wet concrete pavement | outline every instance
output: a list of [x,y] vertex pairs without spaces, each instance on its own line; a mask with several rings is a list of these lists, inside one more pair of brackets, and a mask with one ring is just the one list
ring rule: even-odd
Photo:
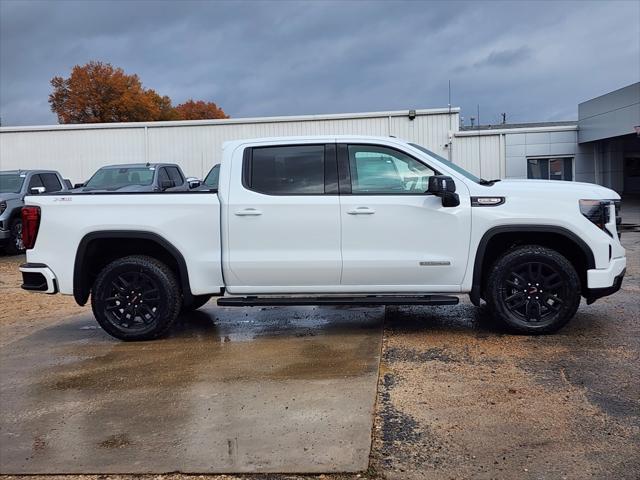
[[7,345],[0,352],[0,472],[5,473],[54,473],[221,472],[321,472],[366,470],[368,463],[384,310],[303,307],[282,309],[224,309],[211,305],[187,317],[168,339],[143,343],[124,343],[112,339],[100,330],[91,316],[81,315],[46,328]]
[[[464,296],[457,307],[393,307],[385,309],[219,309],[211,305],[182,324],[168,340],[127,345],[103,335],[88,312],[73,316],[71,307],[52,303],[49,325],[39,320],[16,333],[16,321],[25,322],[27,297],[32,310],[47,311],[47,304],[34,299],[54,299],[5,288],[0,291],[0,299],[12,298],[0,314],[0,448],[0,472],[54,472],[197,471],[217,465],[228,471],[285,471],[280,466],[291,460],[309,471],[364,470],[355,474],[330,474],[319,477],[332,480],[454,478],[506,479],[640,479],[640,232],[626,231],[621,238],[627,251],[628,270],[620,292],[588,306],[583,301],[574,320],[557,334],[537,337],[510,335],[494,323],[487,309],[473,307]],[[369,468],[367,457],[382,318],[384,330]],[[307,479],[319,476],[267,475],[209,477],[227,480]],[[12,281],[0,267],[0,286],[20,283],[17,275]],[[159,480],[154,476],[110,476],[119,480]],[[70,476],[68,480],[104,480],[104,476]],[[160,478],[170,480],[194,478],[176,474]]]

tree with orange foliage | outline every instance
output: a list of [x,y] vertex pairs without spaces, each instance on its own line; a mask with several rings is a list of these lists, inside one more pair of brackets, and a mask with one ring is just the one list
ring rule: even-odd
[[59,123],[99,123],[153,121],[211,118],[228,118],[225,113],[214,104],[191,100],[174,108],[169,97],[160,95],[154,90],[144,88],[138,76],[126,74],[121,68],[114,68],[111,64],[92,61],[83,66],[76,65],[68,78],[56,76],[50,81],[54,91],[48,96],[52,111],[57,114]]
[[175,107],[180,119],[183,120],[218,119],[224,119],[229,118],[224,111],[213,102],[195,101],[192,99],[191,99]]

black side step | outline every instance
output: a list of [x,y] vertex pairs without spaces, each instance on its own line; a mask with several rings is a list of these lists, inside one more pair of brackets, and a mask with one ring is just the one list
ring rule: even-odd
[[237,297],[222,297],[217,300],[218,306],[296,306],[319,305],[345,305],[358,306],[381,305],[454,305],[459,304],[459,298],[454,296],[436,295],[408,296],[401,296],[381,295],[379,296],[349,296],[305,297],[259,297],[255,296]]

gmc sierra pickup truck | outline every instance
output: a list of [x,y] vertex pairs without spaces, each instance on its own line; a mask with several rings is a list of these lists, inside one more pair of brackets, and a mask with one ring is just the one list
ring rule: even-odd
[[599,185],[558,181],[510,180],[483,180],[421,146],[394,138],[316,136],[233,141],[224,144],[217,188],[175,193],[86,193],[30,196],[23,211],[23,240],[27,248],[27,262],[21,266],[25,290],[73,295],[80,306],[90,300],[95,318],[106,332],[122,340],[155,339],[168,331],[181,310],[198,308],[215,295],[223,306],[288,305],[456,305],[459,293],[468,293],[474,305],[484,300],[497,318],[517,333],[554,333],[573,317],[583,296],[589,304],[620,289],[627,261],[616,230],[618,194]]

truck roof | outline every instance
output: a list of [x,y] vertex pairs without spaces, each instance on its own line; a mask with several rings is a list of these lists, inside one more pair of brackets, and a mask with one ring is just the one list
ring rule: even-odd
[[176,167],[181,168],[177,163],[119,163],[111,165],[105,165],[97,170],[103,170],[107,168],[145,168],[172,167]]
[[39,173],[50,173],[59,174],[59,172],[55,170],[39,169],[21,169],[19,170],[4,170],[0,171],[0,174],[18,174]]
[[118,164],[106,165],[99,168],[99,169],[132,168],[158,167],[165,166],[173,166],[180,167],[174,163],[131,163],[129,164]]
[[390,142],[402,144],[406,144],[406,140],[390,136],[346,135],[309,135],[305,136],[291,136],[269,137],[247,139],[227,141],[223,143],[223,148],[241,145],[247,143],[271,143],[296,141],[305,142],[315,141],[322,142],[355,142],[359,141],[368,142],[375,141]]

